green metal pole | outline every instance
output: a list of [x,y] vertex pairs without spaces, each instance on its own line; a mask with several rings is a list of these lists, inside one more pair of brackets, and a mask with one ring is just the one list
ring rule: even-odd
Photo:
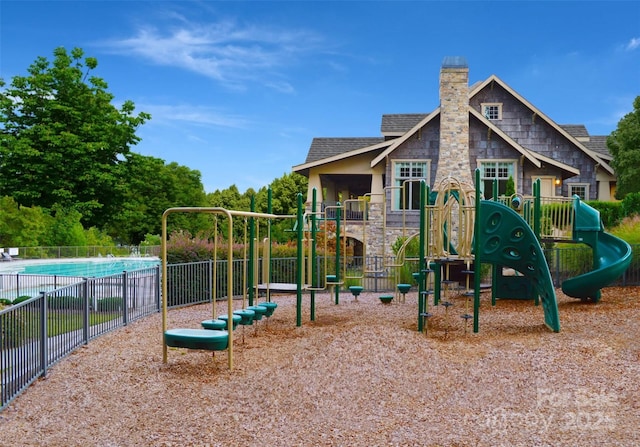
[[317,266],[316,259],[317,255],[316,248],[316,239],[317,235],[316,220],[316,209],[317,192],[316,188],[313,188],[312,193],[311,218],[310,220],[311,230],[311,254],[310,252],[311,260],[311,276],[308,280],[312,287],[310,294],[310,317],[311,321],[315,321],[315,295],[316,291],[312,289],[317,288]]
[[474,334],[475,333],[479,332],[480,291],[481,261],[481,240],[480,242],[481,214],[480,185],[480,169],[475,169],[475,185],[476,189],[475,200],[474,239],[474,304],[473,327]]
[[[271,219],[268,219],[267,234],[267,239],[269,244],[268,249],[269,257],[269,261],[267,264],[267,271],[266,275],[268,283],[271,283],[271,270],[272,252],[271,229]],[[272,214],[272,191],[270,186],[267,191],[268,194],[267,209],[268,214]]]
[[[249,217],[249,260],[248,281],[248,285],[249,289],[248,298],[249,306],[253,306],[254,298],[254,290],[255,282],[254,273],[255,253],[254,254],[255,246],[255,226],[255,221],[253,217]],[[250,208],[251,212],[255,212],[255,196],[252,194]]]
[[[335,264],[336,262],[335,271],[336,283],[339,283],[340,281],[340,245],[341,247],[340,238],[341,209],[341,203],[338,201],[336,211],[336,245]],[[339,299],[340,285],[336,284],[335,287],[335,304],[338,305],[339,303]]]
[[302,324],[302,280],[303,258],[303,217],[302,208],[303,204],[302,199],[302,194],[298,192],[297,199],[297,258],[296,281],[297,285],[296,318],[296,324],[299,328]]
[[540,183],[540,179],[536,179],[533,186],[534,200],[534,226],[533,231],[539,241],[541,237],[541,200]]
[[418,292],[418,331],[423,332],[423,320],[422,315],[425,311],[425,283],[424,279],[425,273],[425,248],[424,250],[426,235],[426,216],[425,207],[426,185],[426,181],[422,180],[420,182],[420,222],[419,245],[419,259]]

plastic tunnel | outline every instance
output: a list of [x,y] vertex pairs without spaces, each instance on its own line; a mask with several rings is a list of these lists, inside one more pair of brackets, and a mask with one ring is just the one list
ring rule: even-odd
[[630,245],[623,240],[605,232],[598,211],[576,198],[574,202],[574,225],[573,240],[589,245],[593,251],[593,270],[584,274],[565,280],[562,284],[562,290],[566,295],[584,300],[599,301],[601,294],[600,289],[612,283],[626,271],[632,261],[632,253]]

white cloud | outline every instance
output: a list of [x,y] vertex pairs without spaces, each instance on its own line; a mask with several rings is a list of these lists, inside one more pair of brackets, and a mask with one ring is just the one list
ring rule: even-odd
[[141,104],[136,107],[152,115],[151,123],[177,123],[204,126],[210,126],[242,129],[248,127],[249,122],[246,118],[237,115],[225,114],[211,107],[184,105],[159,105]]
[[188,21],[184,18],[180,18],[175,25],[163,29],[149,25],[138,28],[131,37],[103,42],[106,47],[116,53],[141,57],[155,64],[182,68],[213,79],[231,88],[244,89],[247,83],[258,83],[281,92],[290,92],[294,89],[290,84],[280,79],[285,67],[295,64],[297,60],[313,50],[321,40],[316,34],[306,31],[295,31],[252,25],[240,25],[233,21],[222,21],[206,24]]
[[632,51],[640,47],[640,38],[639,38],[636,37],[632,38],[626,46],[626,50],[631,51]]

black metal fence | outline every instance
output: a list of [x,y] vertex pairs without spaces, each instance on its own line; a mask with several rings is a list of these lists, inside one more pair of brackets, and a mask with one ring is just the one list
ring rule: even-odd
[[137,246],[121,245],[113,246],[82,246],[18,247],[9,248],[6,252],[14,259],[47,259],[70,258],[78,258],[101,257],[113,256],[117,257],[132,256],[148,257],[151,256],[160,257],[161,246],[149,246],[143,245]]
[[[45,291],[0,311],[0,408],[4,408],[23,390],[39,377],[45,375],[49,367],[79,347],[86,344],[94,338],[159,310],[160,306],[159,266],[98,278],[88,278],[68,284],[65,280],[56,290]],[[26,280],[26,284],[36,284],[43,279],[41,274],[36,278],[29,278],[35,275],[19,275]],[[26,291],[29,287],[23,283],[22,290]]]
[[[5,291],[10,286],[23,293],[34,292],[34,296],[0,311],[0,409],[4,408],[20,393],[39,377],[46,375],[47,369],[74,350],[100,335],[126,325],[130,322],[161,310],[160,267],[154,267],[98,278],[81,278],[45,277],[41,275],[0,275],[0,283]],[[170,306],[175,307],[227,299],[228,266],[226,261],[207,261],[193,263],[169,265],[167,269],[168,281],[167,299]],[[391,256],[384,259],[380,257],[349,258],[346,266],[341,266],[342,289],[347,290],[349,285],[362,285],[367,291],[380,292],[394,290],[398,281],[410,283],[414,272],[418,271],[418,260],[406,260],[400,264]],[[555,285],[559,287],[565,279],[585,273],[592,269],[591,249],[577,248],[548,248],[545,253]],[[270,271],[271,282],[295,283],[297,264],[295,258],[271,259]],[[640,286],[640,245],[633,248],[633,260],[628,271],[612,285]],[[247,293],[247,262],[234,260],[232,281],[234,298]],[[316,278],[306,278],[305,283],[326,288],[326,274],[335,274],[335,260],[319,258],[316,268]],[[264,277],[261,263],[255,278],[257,284]]]

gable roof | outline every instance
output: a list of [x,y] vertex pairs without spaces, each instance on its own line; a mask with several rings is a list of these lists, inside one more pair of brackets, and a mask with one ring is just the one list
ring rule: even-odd
[[613,158],[612,154],[610,153],[606,143],[607,136],[590,136],[589,141],[583,143],[586,147],[593,151],[598,153],[602,158],[606,160],[611,161]]
[[572,135],[565,129],[557,124],[528,101],[505,83],[495,75],[492,75],[480,84],[475,84],[473,90],[471,90],[469,96],[472,97],[486,86],[492,82],[496,82],[510,94],[513,96],[533,112],[575,145],[600,166],[612,175],[615,175],[613,169],[604,159],[600,157],[598,153],[588,148],[577,138]]
[[401,137],[391,140],[392,144],[385,150],[375,158],[371,161],[371,167],[375,166],[381,161],[389,154],[426,124],[434,118],[440,114],[440,106],[438,108],[428,115],[427,115],[419,121],[408,131],[404,133]]
[[299,173],[314,167],[355,156],[361,154],[382,149],[393,143],[393,140],[386,140],[380,137],[363,137],[361,138],[314,138],[305,163],[299,165],[293,166],[292,170]]
[[386,114],[382,115],[381,132],[384,136],[392,136],[396,137],[401,136],[425,118],[428,114],[425,113],[421,114]]
[[332,157],[357,149],[374,145],[386,141],[381,137],[351,137],[347,138],[313,138],[305,163],[310,163],[315,161]]
[[[400,145],[412,136],[433,119],[440,116],[440,107],[430,113],[394,114],[386,114],[382,115],[381,131],[384,137],[340,138],[313,138],[305,163],[293,167],[293,172],[300,172],[316,166],[368,152],[383,149],[371,162],[372,168],[383,160]],[[562,135],[610,174],[615,176],[613,168],[607,163],[613,159],[606,146],[606,136],[590,136],[584,125],[574,124],[558,125],[494,74],[484,81],[478,81],[468,90],[470,99],[492,82],[496,82],[510,94]],[[468,111],[538,168],[543,163],[552,165],[579,176],[579,169],[538,153],[519,144],[497,126],[470,106]]]
[[590,137],[586,128],[584,125],[568,124],[561,124],[560,127],[565,130],[570,134],[577,139],[581,141],[588,141]]

